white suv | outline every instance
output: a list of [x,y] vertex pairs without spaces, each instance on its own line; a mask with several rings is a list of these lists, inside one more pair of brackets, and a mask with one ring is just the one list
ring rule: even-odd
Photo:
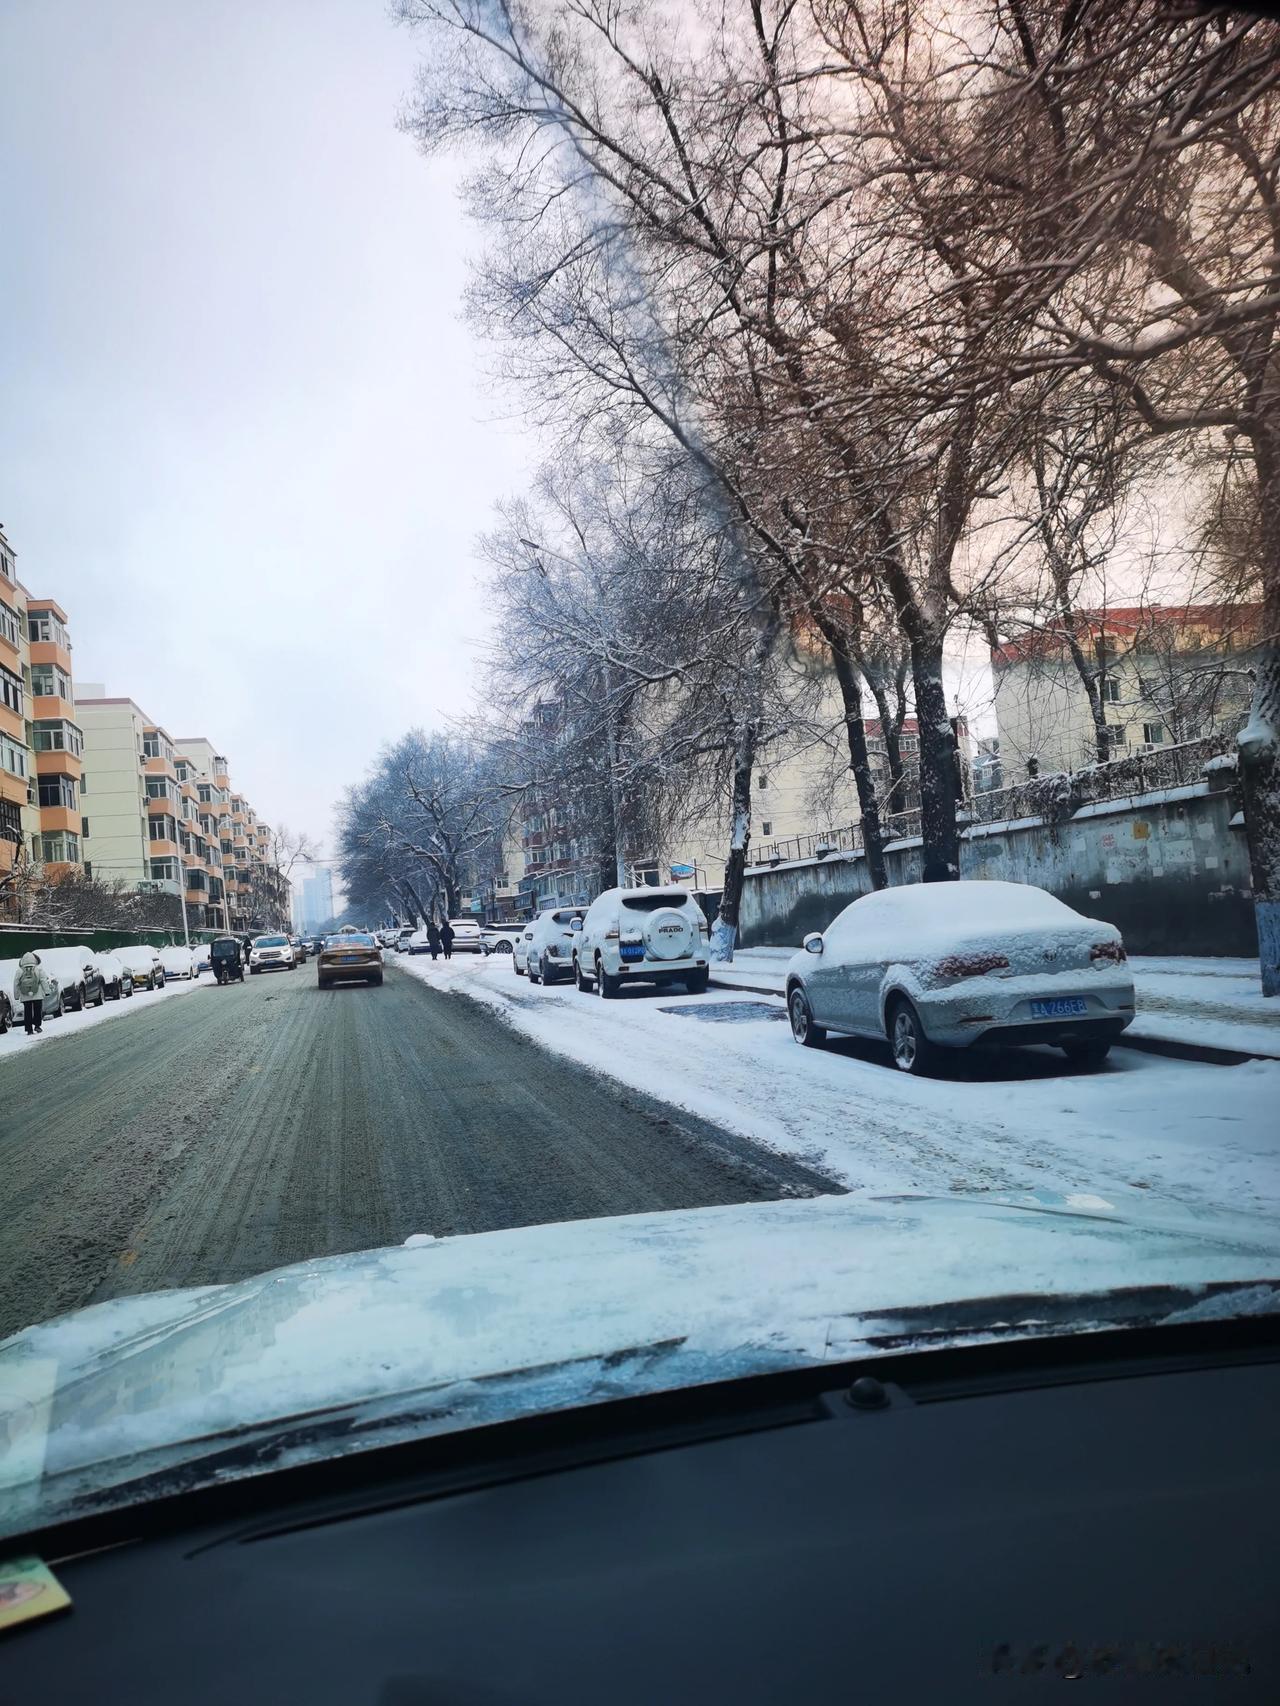
[[573,967],[578,988],[587,991],[593,986],[605,998],[615,997],[624,983],[645,982],[661,985],[679,980],[692,994],[706,991],[709,978],[708,924],[692,894],[681,888],[644,887],[606,890],[589,906],[573,947]]

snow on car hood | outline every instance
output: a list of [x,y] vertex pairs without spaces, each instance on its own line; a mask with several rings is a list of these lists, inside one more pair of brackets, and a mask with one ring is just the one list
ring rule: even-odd
[[1155,1205],[1135,1190],[1130,1201],[1091,1195],[845,1196],[582,1221],[441,1239],[414,1237],[404,1246],[305,1262],[233,1284],[150,1294],[103,1303],[15,1335],[0,1347],[0,1534],[37,1526],[162,1465],[213,1452],[219,1441],[306,1415],[309,1441],[300,1456],[330,1454],[315,1438],[315,1418],[349,1405],[417,1415],[413,1433],[435,1432],[703,1380],[871,1353],[911,1335],[911,1311],[930,1310],[929,1342],[952,1342],[989,1330],[1039,1332],[1048,1314],[1079,1328],[1098,1323],[1089,1299],[1122,1288],[1238,1285],[1280,1277],[1274,1229],[1257,1220]]

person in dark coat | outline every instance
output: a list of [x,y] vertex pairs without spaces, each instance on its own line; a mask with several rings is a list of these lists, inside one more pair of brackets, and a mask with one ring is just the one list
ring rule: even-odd
[[434,920],[429,920],[427,926],[428,947],[433,963],[436,960],[441,948],[441,934]]
[[445,960],[450,960],[452,955],[452,948],[455,932],[450,924],[446,919],[440,927],[439,934]]

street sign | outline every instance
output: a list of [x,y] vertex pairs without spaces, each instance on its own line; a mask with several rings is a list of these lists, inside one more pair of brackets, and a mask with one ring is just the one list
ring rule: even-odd
[[477,897],[472,899],[470,905],[470,909],[473,914],[480,914],[483,910],[483,904],[481,899]]

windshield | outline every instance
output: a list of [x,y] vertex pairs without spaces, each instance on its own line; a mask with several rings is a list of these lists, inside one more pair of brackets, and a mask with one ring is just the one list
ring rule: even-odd
[[706,1379],[998,1338],[1014,1382],[1037,1337],[1168,1323],[1183,1309],[1270,1314],[1280,1247],[1280,21],[1207,1],[653,0],[130,7],[0,6],[0,371],[0,1537],[139,1490],[159,1464],[198,1464],[237,1438],[251,1467],[379,1445],[387,1417],[423,1433]]

